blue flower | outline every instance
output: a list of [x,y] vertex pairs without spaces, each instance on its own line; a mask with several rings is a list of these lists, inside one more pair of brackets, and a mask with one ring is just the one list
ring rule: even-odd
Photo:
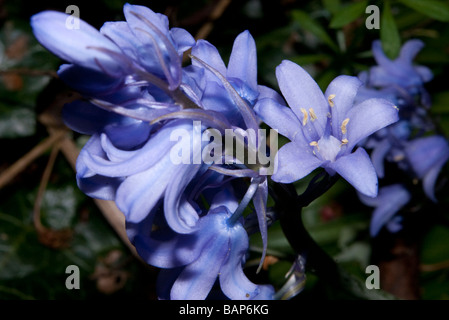
[[262,99],[256,107],[256,111],[264,122],[291,140],[279,150],[276,156],[278,160],[278,169],[272,177],[274,181],[289,183],[299,180],[317,168],[322,167],[331,175],[338,173],[359,191],[364,194],[373,197],[377,195],[377,175],[368,155],[363,148],[359,148],[352,152],[356,145],[363,139],[380,129],[398,120],[398,114],[397,109],[392,103],[382,99],[369,99],[355,106],[354,99],[358,89],[362,83],[356,77],[340,76],[333,80],[328,87],[324,95],[316,83],[304,69],[290,61],[284,61],[275,69],[280,89],[290,108],[282,105],[271,99]]
[[[266,207],[268,188],[266,176],[257,172],[258,164],[251,166],[243,159],[236,157],[234,164],[211,164],[200,161],[205,143],[201,136],[207,128],[213,128],[222,133],[229,128],[240,134],[247,129],[258,130],[260,123],[252,108],[260,97],[274,97],[278,94],[272,89],[257,85],[256,49],[254,40],[247,30],[236,38],[228,67],[223,62],[215,47],[204,41],[195,42],[192,36],[183,29],[169,28],[167,17],[144,7],[127,5],[123,6],[126,21],[106,22],[99,32],[81,20],[80,29],[65,29],[64,25],[68,15],[49,11],[33,16],[32,25],[37,38],[46,47],[69,63],[61,66],[58,73],[61,79],[81,94],[83,98],[65,106],[63,112],[65,123],[74,130],[92,136],[77,158],[77,181],[80,189],[92,197],[114,201],[125,216],[129,238],[149,264],[179,273],[174,281],[171,298],[205,298],[220,273],[219,281],[224,295],[235,299],[270,298],[273,292],[272,287],[254,285],[248,280],[242,270],[248,248],[248,236],[244,226],[243,212],[252,200],[265,247],[267,242],[267,224]],[[236,180],[234,185],[244,184],[247,189],[240,202],[225,197],[220,207],[208,207],[220,187],[230,179],[250,178],[249,186],[244,179]],[[181,59],[184,52],[192,46],[193,65],[182,68]],[[262,141],[242,140],[246,147],[260,148]],[[182,163],[174,163],[173,158],[182,149]],[[181,139],[173,139],[172,133],[183,131]]]
[[395,184],[380,188],[378,196],[375,198],[370,198],[360,194],[359,195],[360,200],[367,206],[376,207],[372,215],[370,226],[370,235],[375,237],[385,225],[390,231],[395,232],[400,230],[400,226],[396,218],[401,218],[398,216],[395,217],[396,213],[408,203],[411,199],[411,195],[407,189],[401,184]]
[[422,84],[429,81],[434,77],[429,68],[422,66],[417,66],[413,64],[413,60],[424,45],[423,41],[416,39],[411,39],[402,45],[399,56],[393,60],[389,59],[382,50],[382,46],[379,40],[374,41],[372,45],[372,51],[375,59],[378,65],[370,68],[367,74],[363,72],[361,76],[367,87],[374,88],[383,88],[387,87],[394,88],[399,96],[405,97],[420,94],[428,95]]
[[435,202],[437,201],[434,192],[434,188],[436,181],[443,166],[449,159],[449,142],[442,136],[434,135],[425,137],[414,139],[407,143],[404,149],[404,154],[410,165],[415,177],[422,180],[424,192],[428,198]]
[[[149,263],[164,269],[160,271],[158,288],[160,299],[190,299],[194,300],[206,298],[217,280],[222,291],[228,298],[238,300],[261,299],[272,299],[274,294],[273,286],[263,285],[257,285],[248,280],[243,270],[249,245],[249,241],[247,233],[243,226],[241,215],[234,215],[238,207],[238,203],[227,188],[223,188],[215,197],[207,214],[199,219],[197,231],[187,234],[180,234],[166,228],[160,228],[148,236],[140,231],[136,232],[133,241],[140,255]],[[136,226],[128,225],[128,232]]]

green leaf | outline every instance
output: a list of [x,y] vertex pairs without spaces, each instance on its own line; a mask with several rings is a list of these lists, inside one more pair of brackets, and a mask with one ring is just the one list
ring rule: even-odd
[[431,0],[425,0],[427,1],[419,0],[400,0],[403,4],[409,7],[414,10],[432,18],[444,22],[449,21],[449,4],[446,2]]
[[365,0],[364,1],[356,2],[343,7],[335,14],[331,20],[329,27],[332,28],[340,28],[352,22],[365,13],[366,8],[369,2]]
[[338,51],[338,47],[330,37],[324,28],[316,21],[311,18],[309,14],[303,11],[299,10],[294,10],[292,13],[293,20],[298,23],[300,27],[316,36],[320,40],[326,44],[335,51]]
[[323,5],[329,12],[333,14],[337,12],[340,9],[341,3],[339,0],[323,0]]
[[391,59],[396,58],[399,53],[401,45],[401,41],[399,33],[393,16],[391,11],[390,2],[385,0],[385,2],[382,13],[380,34],[380,38],[382,43],[383,50],[387,56]]

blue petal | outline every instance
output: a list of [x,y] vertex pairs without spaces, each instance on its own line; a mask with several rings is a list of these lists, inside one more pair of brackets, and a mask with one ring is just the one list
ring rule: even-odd
[[330,162],[328,166],[336,172],[361,193],[373,198],[377,195],[378,183],[376,172],[367,152],[363,148],[359,148],[353,153],[339,158],[334,162]]
[[124,14],[131,31],[142,44],[139,54],[145,57],[145,55],[154,56],[154,59],[144,59],[149,65],[146,66],[149,72],[154,72],[159,65],[159,71],[166,79],[169,85],[169,89],[173,90],[179,86],[182,77],[181,64],[181,59],[169,32],[168,23],[168,18],[164,15],[158,14],[146,7],[136,5],[124,4]]
[[304,151],[303,147],[294,142],[290,142],[283,146],[277,153],[275,161],[277,164],[277,170],[275,169],[272,179],[277,182],[286,183],[292,183],[304,177],[324,163],[312,154]]
[[140,172],[125,179],[118,189],[116,195],[116,203],[118,207],[125,215],[128,221],[137,223],[143,220],[158,203],[165,191],[167,186],[172,178],[172,163],[169,156],[165,156],[158,162],[148,170]]
[[115,78],[110,76],[105,73],[75,65],[62,64],[58,71],[58,75],[62,81],[66,83],[70,88],[84,95],[92,96],[93,95],[101,95],[110,93],[119,88],[123,81],[123,78]]
[[[176,300],[202,300],[206,298],[215,282],[225,259],[229,251],[229,241],[228,237],[219,234],[209,239],[208,244],[204,246],[200,257],[195,261],[184,268],[175,282],[171,290],[171,299]],[[212,228],[212,230],[216,230],[216,228]]]
[[347,129],[347,137],[348,141],[347,148],[347,152],[351,152],[355,145],[363,139],[382,128],[383,128],[399,120],[397,108],[389,101],[382,99],[368,99],[355,106],[346,114],[346,118],[349,118],[349,122],[346,127]]
[[244,258],[247,252],[249,243],[248,237],[244,228],[239,224],[237,224],[227,230],[229,238],[230,238],[229,253],[220,270],[220,275],[219,277],[221,289],[226,296],[233,300],[246,300],[253,299],[259,294],[259,287],[250,281],[244,273],[242,267],[244,262]]
[[322,136],[327,121],[328,105],[327,101],[318,85],[304,69],[298,65],[285,59],[276,69],[276,74],[280,89],[288,104],[301,122],[303,118],[302,108],[308,111],[311,108],[313,108],[317,117],[316,123],[318,123],[318,134]]
[[179,233],[190,233],[196,230],[197,226],[197,222],[199,218],[197,210],[193,206],[186,198],[183,193],[187,186],[193,179],[202,166],[198,164],[181,165],[181,164],[172,169],[173,171],[173,175],[165,193],[164,204],[165,217],[166,217],[168,223],[173,230]]
[[170,31],[171,35],[173,38],[177,46],[177,51],[180,55],[195,45],[195,40],[191,34],[187,31],[185,29],[179,28],[172,28]]
[[446,139],[441,136],[430,136],[428,137],[420,138],[410,141],[405,148],[405,154],[418,178],[423,179],[423,186],[425,193],[431,200],[435,202],[437,201],[434,194],[434,186],[442,166],[449,160],[449,145]]
[[449,146],[447,140],[441,136],[436,135],[427,137],[415,139],[409,142],[406,147],[405,150],[406,155],[412,166],[418,178],[423,178],[429,171],[432,168],[443,161],[443,164],[448,159],[449,153]]
[[115,22],[107,22],[100,28],[100,32],[116,44],[122,51],[122,52],[135,61],[139,61],[139,55],[138,48],[142,45],[134,35],[131,31],[127,22],[123,21],[119,21]]
[[189,234],[185,235],[175,233],[170,229],[152,231],[151,236],[146,236],[139,233],[134,237],[133,243],[135,246],[140,257],[150,265],[160,268],[172,268],[189,264],[196,260],[200,256],[208,238],[198,234]]
[[99,108],[88,102],[80,100],[75,101],[64,105],[62,112],[62,116],[65,124],[71,129],[82,134],[92,135],[102,131],[104,127],[114,121],[118,121],[121,116]]
[[138,146],[145,142],[148,138],[151,130],[151,126],[147,122],[136,120],[137,121],[128,124],[122,125],[116,125],[112,124],[107,126],[104,128],[105,132],[114,145],[122,149],[130,149],[134,147]]
[[325,92],[325,97],[327,98],[331,95],[335,95],[332,100],[333,104],[333,107],[331,107],[332,125],[332,131],[334,136],[340,140],[342,139],[342,135],[340,127],[342,122],[345,118],[348,111],[353,107],[355,98],[358,90],[362,83],[357,77],[354,77],[342,75],[334,79],[329,85]]
[[415,58],[417,54],[421,51],[424,46],[424,42],[418,39],[412,39],[407,41],[402,45],[399,56],[397,60],[405,64],[411,64],[412,62]]
[[236,78],[241,80],[253,90],[257,92],[257,62],[256,45],[254,40],[249,31],[245,31],[238,35],[234,42],[228,65],[228,70],[226,76],[229,78]]
[[296,116],[290,108],[284,106],[279,104],[275,101],[271,99],[262,99],[257,102],[254,108],[257,115],[268,125],[273,129],[276,129],[282,135],[286,137],[292,141],[296,135],[301,129],[301,124]]
[[410,201],[411,197],[410,193],[402,185],[396,184],[380,188],[379,193],[376,199],[376,209],[374,210],[370,225],[370,233],[373,237],[377,235],[382,228],[382,227],[386,225],[400,209]]
[[374,148],[371,154],[371,158],[377,174],[379,178],[383,178],[384,176],[384,166],[385,158],[388,153],[391,149],[391,144],[389,140],[390,139],[385,139],[381,141],[377,143],[377,144]]
[[[227,72],[226,66],[223,61],[216,47],[211,44],[205,40],[198,40],[196,44],[192,49],[192,55],[198,58],[216,70],[225,77]],[[206,72],[207,79],[213,81],[219,82],[214,75],[209,72]],[[198,62],[193,59],[192,62],[193,65],[204,69],[204,66]]]
[[72,16],[56,11],[44,11],[31,17],[31,24],[34,33],[38,41],[49,50],[63,59],[71,63],[102,72],[106,70],[108,74],[115,75],[122,74],[123,60],[118,60],[121,56],[121,51],[115,44],[105,37],[97,30],[82,20],[79,20],[80,24],[79,28],[66,28],[66,21]]

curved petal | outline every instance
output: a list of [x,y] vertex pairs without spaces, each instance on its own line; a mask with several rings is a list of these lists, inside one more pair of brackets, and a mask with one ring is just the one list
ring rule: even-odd
[[302,121],[303,117],[302,109],[308,110],[313,108],[317,117],[317,121],[320,132],[317,133],[321,136],[322,135],[327,121],[328,105],[327,101],[318,85],[308,73],[300,66],[288,60],[284,60],[276,69],[276,74],[280,89],[288,104],[300,120]]
[[370,197],[374,197],[377,195],[378,187],[378,181],[375,169],[366,151],[362,148],[358,148],[355,152],[339,158],[334,162],[329,163],[329,167],[335,171],[361,193]]
[[383,187],[379,190],[379,194],[377,198],[378,203],[376,209],[374,210],[370,225],[370,233],[372,237],[376,236],[383,226],[387,224],[400,209],[410,201],[411,197],[410,193],[401,185],[392,185],[390,186]]
[[286,137],[292,141],[297,134],[301,129],[301,124],[300,122],[292,110],[289,108],[279,104],[275,101],[271,99],[262,99],[257,102],[254,108],[257,115],[269,126],[273,129],[276,129],[282,135]]
[[158,203],[162,197],[172,177],[172,164],[169,156],[165,156],[158,162],[148,170],[139,173],[126,178],[117,191],[115,200],[118,207],[125,215],[128,221],[137,223],[143,220]]
[[66,126],[73,130],[82,134],[91,135],[101,132],[105,126],[113,122],[120,121],[121,116],[111,112],[101,109],[90,103],[82,100],[75,100],[75,101],[65,104],[62,110],[62,117]]
[[256,45],[254,40],[249,31],[244,31],[236,37],[233,46],[228,65],[228,68],[226,76],[228,78],[236,78],[241,80],[253,90],[257,92],[257,60]]
[[172,268],[186,265],[193,262],[202,254],[202,250],[205,244],[208,239],[197,234],[187,234],[189,235],[175,233],[170,229],[153,231],[150,236],[142,236],[141,234],[137,234],[134,238],[133,243],[140,257],[150,265],[160,268]]
[[391,149],[391,144],[389,140],[385,139],[381,141],[377,143],[377,144],[374,148],[371,154],[371,158],[377,174],[379,178],[383,178],[384,176],[384,166],[385,158],[388,153]]
[[196,165],[192,164],[186,165],[181,164],[172,169],[173,175],[165,193],[164,206],[165,215],[167,222],[173,230],[179,233],[190,233],[196,230],[199,217],[197,211],[189,202],[183,193],[187,186],[193,179],[202,166],[197,164]]
[[[216,47],[211,44],[205,40],[198,40],[196,44],[192,49],[191,54],[198,58],[216,70],[221,74],[225,76],[227,72],[226,66],[223,61]],[[206,72],[207,79],[214,81],[219,82],[213,74],[209,72]],[[205,67],[203,65],[194,59],[192,59],[192,65],[199,67],[202,69]]]
[[180,55],[195,45],[195,40],[191,34],[187,31],[185,29],[179,28],[173,27],[175,28],[171,28],[170,33],[177,47],[177,51]]
[[423,178],[428,172],[432,168],[438,163],[442,161],[447,161],[449,154],[449,145],[446,139],[441,136],[436,135],[415,139],[409,142],[404,150],[409,161],[418,178]]
[[410,65],[415,58],[417,54],[421,51],[424,46],[424,42],[418,39],[413,39],[406,41],[402,46],[398,57],[397,60]]
[[113,178],[97,175],[87,177],[77,176],[77,184],[80,190],[84,192],[88,196],[95,199],[110,200],[114,200],[115,198],[116,192],[123,180],[124,179],[118,178]]
[[347,137],[348,141],[347,148],[347,152],[351,152],[355,145],[360,141],[375,132],[399,120],[398,109],[388,100],[374,98],[366,100],[355,106],[348,112],[346,116],[349,120],[349,122],[346,127],[347,131]]
[[39,42],[50,51],[64,60],[84,67],[102,72],[106,70],[108,74],[115,75],[121,74],[123,66],[126,65],[126,60],[117,60],[122,56],[121,51],[114,43],[105,37],[96,29],[82,20],[79,20],[80,25],[76,28],[68,28],[66,24],[69,18],[74,18],[69,15],[61,12],[53,11],[43,11],[31,17],[31,24],[34,34]]
[[228,255],[221,268],[219,277],[221,289],[226,296],[233,300],[249,300],[254,298],[259,293],[258,286],[250,281],[244,273],[242,267],[243,262],[248,249],[248,237],[245,230],[242,225],[238,223],[228,229],[230,244]]
[[277,182],[286,183],[292,183],[304,177],[324,163],[311,153],[304,151],[304,149],[295,142],[290,142],[283,146],[277,153],[275,161],[278,164],[277,171],[275,167],[275,172],[272,176],[272,179]]
[[345,118],[348,111],[353,107],[355,98],[358,90],[362,83],[357,77],[342,75],[335,78],[329,85],[325,92],[325,97],[328,98],[332,95],[333,96],[332,101],[331,113],[332,119],[332,131],[334,136],[341,140],[342,140],[342,134],[340,129],[342,122]]
[[229,245],[228,246],[229,238],[220,235],[211,239],[205,247],[203,247],[202,253],[198,259],[184,268],[172,286],[170,297],[174,300],[204,300],[208,295],[216,280],[228,251]]
[[106,22],[100,29],[100,33],[101,33],[115,43],[122,51],[126,55],[136,61],[138,60],[138,52],[136,51],[140,45],[141,45],[137,39],[131,31],[127,22],[123,21],[118,21],[114,22]]
[[62,64],[58,71],[58,75],[62,81],[74,90],[84,95],[90,96],[107,94],[117,90],[123,83],[123,78],[116,78],[102,72],[71,64]]

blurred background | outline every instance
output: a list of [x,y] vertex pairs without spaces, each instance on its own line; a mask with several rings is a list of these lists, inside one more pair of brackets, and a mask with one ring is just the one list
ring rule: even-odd
[[[2,0],[0,4],[0,299],[125,299],[156,300],[155,283],[158,270],[143,263],[135,256],[120,229],[120,218],[108,204],[95,201],[86,196],[77,188],[73,166],[78,151],[88,138],[68,131],[60,120],[60,111],[64,103],[73,99],[74,95],[57,77],[56,72],[62,61],[45,50],[34,38],[29,25],[32,14],[49,9],[65,12],[68,5],[77,5],[81,18],[99,29],[105,21],[124,20],[122,10],[125,0],[93,0],[49,1]],[[259,83],[278,89],[275,77],[275,67],[285,58],[304,66],[324,90],[333,78],[341,74],[355,75],[375,64],[371,51],[372,40],[381,39],[387,54],[394,58],[405,41],[414,38],[422,39],[426,45],[414,62],[430,67],[435,78],[425,85],[432,98],[431,114],[445,135],[449,137],[449,90],[447,78],[449,67],[449,8],[446,2],[436,0],[370,1],[326,0],[321,1],[279,0],[211,0],[167,1],[127,1],[143,5],[168,16],[172,27],[183,27],[197,38],[206,39],[216,46],[227,62],[235,36],[248,29],[255,38],[258,51]],[[368,276],[364,269],[371,264],[380,266],[381,289],[399,299],[449,299],[449,190],[444,189],[438,193],[439,202],[435,204],[424,201],[407,212],[404,230],[394,235],[383,231],[374,239],[368,234],[372,209],[360,203],[353,189],[341,180],[329,192],[305,209],[304,222],[312,237],[349,273],[363,280]],[[278,225],[274,225],[269,231],[269,255],[260,274],[255,276],[261,245],[257,235],[251,238],[252,255],[248,261],[248,275],[254,282],[270,282],[279,289],[285,281],[284,276],[290,267],[293,253]],[[313,274],[308,274],[304,290],[294,299],[334,299],[353,298],[330,288]],[[368,29],[364,23],[369,16],[365,11],[367,5],[376,5],[380,10],[380,29]],[[67,289],[66,282],[71,273],[65,271],[70,264],[79,267],[79,289]],[[307,183],[307,179],[296,184],[297,189],[302,190]],[[449,178],[447,164],[440,176]]]

